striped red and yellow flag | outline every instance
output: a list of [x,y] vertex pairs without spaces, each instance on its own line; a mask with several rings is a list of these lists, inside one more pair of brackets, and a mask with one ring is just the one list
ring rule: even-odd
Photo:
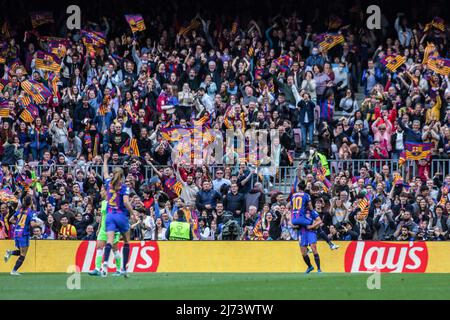
[[10,115],[10,109],[6,107],[7,108],[2,107],[1,109],[0,107],[0,117],[9,117]]
[[59,58],[55,54],[47,52],[42,51],[38,51],[36,54],[35,65],[36,65],[36,69],[53,72],[58,74],[61,68],[61,62]]
[[139,147],[138,146],[137,139],[135,138],[133,138],[130,143],[130,149],[133,153],[134,155],[139,157],[140,155]]
[[450,59],[446,59],[439,57],[432,57],[428,59],[427,66],[428,68],[441,75],[448,76],[450,73]]
[[31,104],[30,104],[23,110],[20,116],[20,120],[21,118],[24,122],[31,123],[39,116],[39,111],[37,107],[35,105]]
[[434,57],[438,57],[438,52],[434,43],[427,43],[427,45],[424,51],[424,56],[422,62],[422,64],[427,64],[429,58]]
[[178,181],[173,185],[172,189],[178,197],[179,197],[182,191],[183,186],[180,181]]
[[323,52],[328,51],[337,45],[341,44],[345,42],[345,39],[343,35],[337,34],[336,35],[330,34],[325,34],[322,41],[319,44],[319,46]]
[[404,56],[398,55],[388,55],[381,60],[382,64],[384,64],[389,71],[394,72],[401,66],[406,62],[406,58]]
[[361,210],[361,214],[364,216],[367,216],[369,212],[369,200],[365,197],[359,201],[358,206]]
[[29,95],[32,97],[34,102],[38,104],[44,104],[46,103],[48,98],[52,95],[51,91],[42,84],[36,81],[32,80],[26,80],[21,83],[21,85],[22,89]]

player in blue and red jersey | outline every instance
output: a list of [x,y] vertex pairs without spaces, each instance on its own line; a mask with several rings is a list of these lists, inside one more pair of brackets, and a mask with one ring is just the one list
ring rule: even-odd
[[7,249],[4,258],[5,263],[10,259],[11,255],[17,256],[19,257],[16,262],[14,267],[10,274],[13,275],[21,275],[16,271],[20,268],[24,261],[28,250],[30,237],[30,229],[38,225],[36,222],[36,213],[31,208],[32,202],[32,198],[28,195],[23,198],[22,203],[22,207],[10,218],[9,222],[15,225],[14,233],[15,245],[18,249],[13,251]]
[[320,228],[322,221],[319,215],[316,211],[309,209],[305,212],[304,219],[312,222],[306,226],[301,226],[298,232],[300,241],[300,250],[304,260],[308,267],[305,273],[309,273],[314,270],[314,268],[311,263],[308,253],[308,246],[310,246],[314,255],[314,259],[317,266],[318,272],[321,272],[320,263],[320,258],[317,249],[317,233],[316,229]]
[[292,194],[290,204],[291,209],[292,217],[291,221],[294,226],[298,226],[300,227],[309,225],[313,224],[311,220],[306,218],[305,215],[307,210],[313,210],[312,206],[311,199],[309,194],[303,191],[305,188],[305,184],[302,180],[298,185],[296,192]]
[[109,258],[114,241],[115,233],[119,231],[122,235],[124,240],[123,253],[123,267],[121,273],[127,278],[127,265],[129,257],[130,226],[129,221],[129,215],[133,210],[131,206],[129,198],[130,192],[129,188],[123,183],[124,177],[124,171],[120,168],[114,168],[112,178],[109,176],[107,163],[110,156],[107,152],[104,157],[103,172],[105,180],[107,207],[107,214],[105,222],[107,237],[107,243],[104,249],[104,256],[102,272],[103,277],[107,277],[107,271]]

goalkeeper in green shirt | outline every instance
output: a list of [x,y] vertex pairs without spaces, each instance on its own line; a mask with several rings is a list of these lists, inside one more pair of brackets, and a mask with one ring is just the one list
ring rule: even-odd
[[[89,275],[96,276],[100,276],[103,256],[103,251],[107,241],[107,236],[105,228],[105,224],[107,212],[106,210],[107,206],[107,201],[103,200],[101,203],[101,214],[102,216],[98,234],[97,237],[97,244],[95,264],[95,269],[89,272]],[[121,276],[120,269],[121,271],[122,258],[117,246],[120,240],[120,231],[115,233],[113,248],[116,265],[116,272],[114,275]],[[101,195],[102,199],[106,199],[106,191],[103,186],[101,190]]]

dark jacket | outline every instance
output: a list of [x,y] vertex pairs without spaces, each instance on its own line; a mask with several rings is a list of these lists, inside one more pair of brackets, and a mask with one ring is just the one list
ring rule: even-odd
[[410,142],[414,142],[418,143],[422,142],[422,133],[420,130],[416,132],[414,131],[410,128],[405,126],[401,120],[401,118],[399,118],[398,121],[399,126],[404,130],[404,141]]
[[[234,193],[230,192],[225,196],[224,201],[224,207],[225,211],[233,212],[234,216],[239,216],[244,213],[245,209],[245,198],[243,194],[238,192],[237,194],[232,194]],[[235,212],[238,210],[242,211],[239,215]]]
[[299,109],[298,114],[298,125],[306,123],[305,120],[305,114],[307,114],[308,118],[308,123],[314,122],[314,114],[315,104],[311,101],[306,101],[302,100],[296,105]]
[[202,190],[197,193],[196,202],[196,209],[200,211],[205,210],[205,205],[211,205],[211,207],[215,209],[217,201],[221,199],[221,197],[220,193],[213,189],[212,189],[208,191],[206,191]]

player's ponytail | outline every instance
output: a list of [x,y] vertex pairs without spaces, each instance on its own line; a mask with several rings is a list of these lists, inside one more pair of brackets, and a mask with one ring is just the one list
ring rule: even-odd
[[124,173],[122,169],[118,167],[116,167],[113,171],[113,176],[111,181],[111,185],[114,190],[116,191],[120,190],[121,186],[122,180]]

